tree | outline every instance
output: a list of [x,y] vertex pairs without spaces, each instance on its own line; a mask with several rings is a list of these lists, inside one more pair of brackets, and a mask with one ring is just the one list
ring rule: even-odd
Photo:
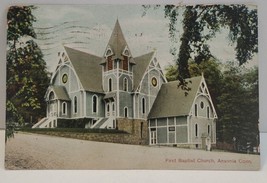
[[32,14],[33,6],[14,6],[9,8],[7,15],[7,22],[8,26],[7,33],[7,81],[6,85],[7,95],[7,107],[6,111],[7,129],[13,121],[22,124],[26,121],[28,122],[37,120],[40,116],[44,116],[45,112],[45,103],[43,97],[49,82],[49,78],[46,69],[46,64],[43,59],[43,55],[39,47],[33,40],[36,36],[33,27],[33,22],[37,20]]
[[224,73],[223,83],[222,90],[222,94],[219,98],[219,102],[218,107],[221,111],[221,115],[218,122],[221,126],[222,138],[221,140],[228,143],[233,143],[233,138],[236,137],[238,145],[246,146],[248,142],[253,146],[259,145],[256,138],[259,133],[258,126],[258,122],[259,114],[258,110],[259,106],[258,87],[258,70],[259,69],[255,68],[245,71],[237,67],[232,64],[229,64],[227,69]]
[[[177,38],[177,31],[176,26],[179,19],[178,17],[182,14],[183,18],[182,19],[183,32],[180,38],[180,45],[178,54],[174,48],[172,54],[177,56],[178,73],[178,79],[183,83],[184,79],[190,77],[189,67],[188,63],[190,59],[199,64],[203,61],[208,60],[213,56],[209,48],[208,41],[215,37],[218,32],[222,30],[229,30],[229,39],[230,43],[236,43],[235,52],[236,50],[236,58],[239,62],[240,66],[252,58],[254,54],[258,52],[258,33],[257,10],[245,5],[207,5],[185,6],[165,5],[164,7],[165,17],[169,19],[169,34],[174,43]],[[144,5],[145,11],[151,7],[151,6]],[[155,8],[159,7],[158,4]]]

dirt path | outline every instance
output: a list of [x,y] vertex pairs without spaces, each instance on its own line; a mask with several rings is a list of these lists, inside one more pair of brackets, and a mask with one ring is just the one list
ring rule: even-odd
[[14,139],[10,139],[6,145],[6,159],[5,161],[7,169],[241,169],[245,170],[254,169],[258,169],[260,160],[259,156],[219,152],[208,152],[200,150],[192,150],[169,147],[154,147],[105,143],[80,140],[48,136],[42,135],[17,133]]

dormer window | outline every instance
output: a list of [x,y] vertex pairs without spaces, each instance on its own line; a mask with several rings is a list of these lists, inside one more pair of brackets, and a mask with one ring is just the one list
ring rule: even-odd
[[108,48],[105,54],[106,57],[111,56],[113,53],[111,49],[112,48]]
[[124,50],[122,54],[126,56],[130,56],[130,52],[127,46],[124,48]]

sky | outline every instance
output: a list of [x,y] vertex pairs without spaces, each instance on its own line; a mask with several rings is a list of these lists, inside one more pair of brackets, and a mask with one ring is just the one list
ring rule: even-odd
[[[34,24],[35,30],[37,34],[37,43],[43,51],[45,61],[47,62],[48,70],[52,72],[54,71],[58,62],[57,53],[63,50],[63,45],[77,49],[99,56],[103,56],[104,52],[117,19],[118,19],[127,42],[133,56],[136,57],[152,51],[156,51],[156,56],[163,69],[170,64],[174,64],[174,58],[170,53],[170,48],[173,47],[179,48],[180,43],[178,39],[177,43],[171,42],[169,37],[168,28],[169,20],[164,17],[163,7],[156,9],[149,9],[144,17],[143,15],[144,10],[141,5],[40,5],[32,12],[37,20]],[[230,45],[227,39],[227,35],[226,31],[222,31],[217,37],[210,41],[211,49],[212,53],[222,62],[235,59],[234,45]],[[179,37],[182,33],[182,24],[178,20],[177,29],[177,36]],[[250,65],[258,64],[256,55]]]

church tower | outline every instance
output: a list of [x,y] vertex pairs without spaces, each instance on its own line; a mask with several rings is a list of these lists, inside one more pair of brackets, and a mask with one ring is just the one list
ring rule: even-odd
[[122,31],[118,20],[117,20],[103,56],[103,59],[101,63],[102,67],[103,81],[103,89],[106,94],[104,98],[105,102],[105,118],[118,117],[122,117],[133,118],[133,105],[131,93],[133,89],[133,67],[135,63],[132,57],[131,52],[127,44]]

